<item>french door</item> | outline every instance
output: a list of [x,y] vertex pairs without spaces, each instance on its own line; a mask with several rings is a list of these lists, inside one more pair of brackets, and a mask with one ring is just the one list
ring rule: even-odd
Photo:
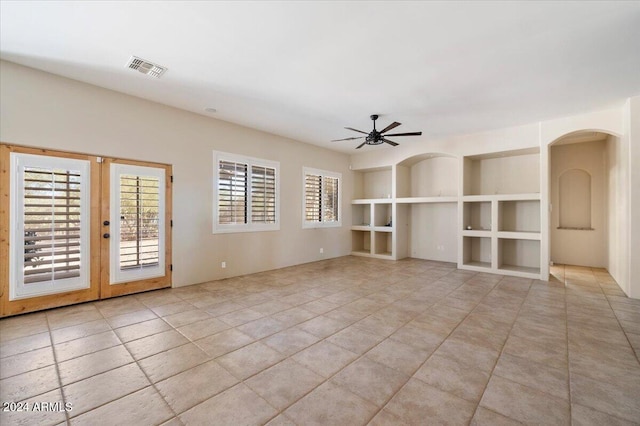
[[0,316],[4,316],[169,286],[171,282],[170,260],[171,168],[165,165],[102,158],[90,155],[65,153],[0,144]]
[[102,220],[101,224],[103,243],[101,249],[101,297],[104,298],[170,286],[171,272],[170,252],[171,242],[171,189],[170,184],[171,166],[112,159],[104,159],[102,165]]

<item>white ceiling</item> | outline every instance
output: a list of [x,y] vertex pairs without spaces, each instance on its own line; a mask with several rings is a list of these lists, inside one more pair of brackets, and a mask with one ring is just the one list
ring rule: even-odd
[[[370,131],[369,114],[381,114],[378,129],[395,120],[404,123],[397,132],[423,131],[423,137],[396,138],[401,143],[528,123],[612,106],[626,97],[640,94],[640,2],[293,2],[120,2],[0,1],[0,58],[201,114],[346,152],[356,152],[357,141],[329,143],[333,139],[359,135],[342,128],[348,126]],[[124,67],[132,54],[169,68],[159,81]],[[204,111],[205,106],[218,109],[215,115]]]

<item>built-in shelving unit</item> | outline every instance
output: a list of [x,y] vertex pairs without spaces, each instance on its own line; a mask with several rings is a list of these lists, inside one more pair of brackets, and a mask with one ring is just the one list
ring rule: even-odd
[[458,157],[440,154],[427,154],[412,157],[392,166],[356,171],[356,197],[352,202],[352,231],[369,232],[369,245],[360,244],[363,235],[357,234],[353,237],[359,243],[354,246],[353,254],[392,259],[401,259],[408,256],[422,258],[455,262],[457,253],[456,226],[458,196],[457,179]]
[[540,278],[541,219],[539,150],[532,149],[462,157],[440,154],[417,155],[393,165],[356,171],[354,198],[352,202],[352,226],[353,254],[395,260],[410,257],[457,262],[458,268],[532,278]]
[[387,259],[393,259],[392,250],[392,240],[393,230],[392,226],[388,226],[392,220],[393,214],[392,185],[392,166],[356,171],[355,180],[354,198],[352,202],[352,254]]
[[540,264],[541,260],[540,245],[541,236],[540,221],[541,214],[540,195],[539,155],[537,150],[523,150],[464,157],[462,161],[462,178],[459,222],[461,247],[458,262],[458,268],[532,278],[540,278]]

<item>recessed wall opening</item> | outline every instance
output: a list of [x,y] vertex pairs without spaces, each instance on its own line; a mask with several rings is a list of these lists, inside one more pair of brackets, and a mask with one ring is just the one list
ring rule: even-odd
[[616,201],[619,196],[615,182],[619,179],[616,152],[619,147],[619,141],[616,136],[603,132],[586,130],[569,134],[559,139],[552,144],[549,151],[550,186],[549,191],[551,208],[549,220],[550,250],[550,260],[555,264],[574,265],[609,269],[613,253],[609,248],[617,234],[609,230],[611,221],[619,214],[620,207]]

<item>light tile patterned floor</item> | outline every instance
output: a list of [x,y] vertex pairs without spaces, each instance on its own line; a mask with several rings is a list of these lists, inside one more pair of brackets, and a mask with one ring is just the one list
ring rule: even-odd
[[640,423],[640,301],[627,298],[605,270],[558,266],[553,268],[554,280],[547,282],[460,271],[451,264],[411,259],[395,262],[347,257],[199,285],[156,291],[0,320],[0,400],[19,402],[71,403],[72,411],[0,412],[1,425],[26,424],[118,425],[179,424],[229,425],[252,424],[286,425],[519,424],[627,425]]

